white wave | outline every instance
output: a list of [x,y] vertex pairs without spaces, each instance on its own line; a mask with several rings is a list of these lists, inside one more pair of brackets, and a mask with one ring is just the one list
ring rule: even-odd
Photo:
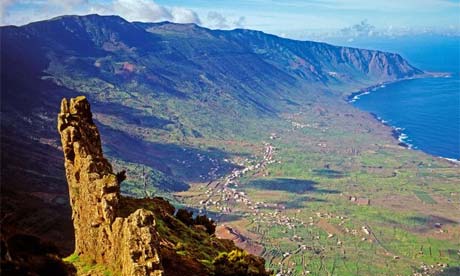
[[403,140],[408,138],[409,137],[405,134],[403,133],[402,132],[398,138],[399,141],[401,142],[405,141]]
[[398,141],[405,144],[406,146],[407,144],[408,149],[417,149],[410,143],[408,142],[412,140],[407,139],[410,138],[404,133],[400,133],[399,138],[398,136]]
[[366,91],[362,93],[356,95],[350,100],[348,101],[351,103],[355,102],[360,99],[360,97],[371,93],[368,91]]
[[438,157],[441,158],[457,164],[460,164],[460,160],[453,158],[448,158],[440,156]]

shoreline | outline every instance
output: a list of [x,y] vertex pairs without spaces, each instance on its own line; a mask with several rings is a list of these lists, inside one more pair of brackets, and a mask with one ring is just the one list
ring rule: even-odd
[[380,88],[385,88],[386,86],[387,85],[404,81],[417,79],[430,78],[445,78],[452,77],[453,73],[443,72],[425,72],[425,73],[418,75],[410,77],[406,77],[404,78],[381,82],[364,88],[362,88],[355,92],[353,92],[346,96],[345,99],[348,103],[352,103],[360,99],[360,96],[365,95],[366,95],[379,89]]
[[[383,82],[370,86],[361,89],[346,96],[347,103],[352,104],[361,98],[360,96],[366,95],[376,91],[379,89],[387,87],[386,85],[404,81],[409,80],[428,78],[445,78],[452,77],[453,73],[431,72],[426,72],[418,76],[403,78],[395,80]],[[405,129],[403,128],[391,125],[386,121],[376,114],[372,112],[364,111],[371,115],[375,119],[383,125],[391,128],[391,135],[394,139],[398,141],[398,145],[407,149],[414,150],[420,150],[417,148],[413,148],[415,146],[405,141],[408,137],[405,133],[401,132]],[[421,151],[431,156],[443,159],[454,164],[459,165],[460,163],[460,157],[459,159],[440,156],[435,155],[422,150]]]
[[398,141],[398,145],[407,149],[412,150],[419,150],[431,156],[443,159],[457,165],[460,165],[460,159],[453,158],[449,157],[439,156],[435,155],[419,149],[413,145],[404,140],[408,138],[410,138],[404,133],[403,132],[404,128],[398,127],[388,124],[388,122],[384,120],[376,114],[371,112],[369,112],[372,116],[373,117],[382,124],[386,126],[391,128],[391,134],[394,139]]
[[372,116],[373,117],[382,124],[386,126],[391,128],[391,134],[394,139],[399,141],[398,145],[408,149],[415,149],[412,144],[406,142],[406,141],[403,140],[409,137],[408,136],[402,132],[403,128],[390,125],[387,121],[384,120],[376,114],[371,112],[369,112]]

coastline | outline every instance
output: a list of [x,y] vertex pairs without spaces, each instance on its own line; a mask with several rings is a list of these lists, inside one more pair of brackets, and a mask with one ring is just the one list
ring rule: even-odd
[[401,131],[405,130],[402,128],[390,125],[387,121],[384,120],[376,114],[371,112],[369,112],[372,116],[373,117],[382,124],[391,128],[391,133],[393,138],[399,141],[398,145],[408,149],[414,149],[413,145],[403,140],[409,137]]
[[453,73],[443,72],[423,72],[425,73],[419,75],[408,77],[387,81],[382,82],[363,88],[362,88],[355,92],[353,92],[346,96],[345,100],[349,103],[352,103],[359,99],[360,96],[369,94],[370,93],[375,91],[380,88],[384,88],[387,85],[404,81],[417,79],[430,78],[441,78],[452,77]]
[[[431,72],[424,72],[426,73],[416,76],[398,79],[390,81],[383,82],[367,87],[361,89],[346,96],[347,103],[352,104],[361,98],[360,96],[366,95],[377,90],[384,87],[385,89],[386,85],[400,82],[408,80],[428,78],[445,78],[452,77],[453,73]],[[418,149],[405,140],[409,137],[403,132],[404,128],[399,127],[391,125],[386,121],[376,114],[372,112],[368,112],[371,116],[382,124],[386,126],[391,128],[391,135],[394,139],[398,141],[398,145],[407,149],[416,150]],[[422,150],[426,154],[430,155],[434,157],[440,158],[452,163],[458,165],[460,164],[460,159],[450,158],[449,157],[437,156]]]

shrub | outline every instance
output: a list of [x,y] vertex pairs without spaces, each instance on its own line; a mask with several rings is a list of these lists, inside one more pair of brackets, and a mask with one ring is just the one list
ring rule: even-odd
[[179,209],[176,214],[175,217],[182,222],[188,226],[198,225],[202,225],[206,228],[206,232],[211,235],[215,233],[216,226],[213,220],[208,218],[206,215],[198,215],[194,220],[193,218],[193,214],[192,212],[185,209]]
[[237,249],[227,253],[228,252],[221,253],[213,260],[214,270],[214,275],[219,276],[265,276],[272,275],[272,273],[265,270],[265,262],[263,258],[248,254],[247,252]]
[[206,215],[201,216],[199,215],[195,218],[194,223],[196,225],[202,225],[206,228],[206,232],[211,235],[215,233],[216,226],[213,220],[208,218]]
[[193,214],[192,212],[185,209],[179,209],[176,214],[176,218],[188,226],[194,225],[193,224]]

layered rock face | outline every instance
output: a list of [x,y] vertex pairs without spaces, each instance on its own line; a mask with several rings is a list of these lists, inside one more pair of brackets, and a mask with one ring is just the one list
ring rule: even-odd
[[110,164],[103,156],[99,131],[93,122],[89,103],[83,95],[69,100],[63,98],[58,119],[58,130],[60,134],[65,160],[65,166],[72,210],[72,218],[75,230],[75,253],[90,260],[105,265],[115,272],[130,276],[141,275],[164,275],[159,256],[159,242],[158,235],[155,229],[155,220],[153,212],[143,209],[139,209],[127,216],[123,217],[118,216],[120,206],[120,183],[123,177],[114,173]]

